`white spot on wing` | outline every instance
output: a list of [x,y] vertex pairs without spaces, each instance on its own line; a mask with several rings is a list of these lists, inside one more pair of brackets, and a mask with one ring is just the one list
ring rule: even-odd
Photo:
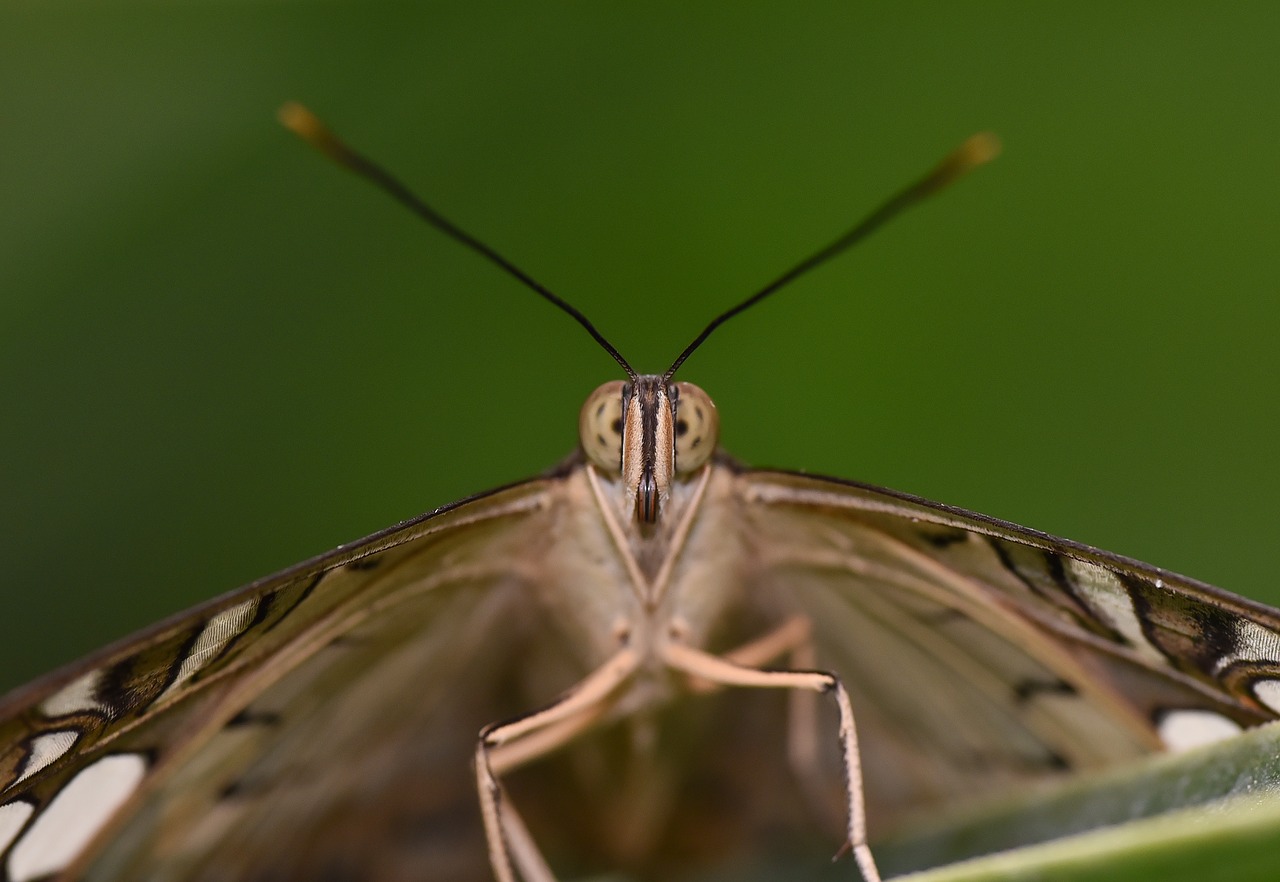
[[101,669],[95,669],[70,682],[57,692],[45,699],[40,705],[41,712],[47,716],[54,717],[84,712],[103,713],[108,709],[96,698],[96,691],[103,673]]
[[1215,666],[1215,672],[1220,672],[1238,661],[1253,662],[1280,663],[1280,636],[1273,630],[1248,619],[1241,618],[1236,620],[1234,627],[1236,643],[1235,649],[1230,653],[1220,658]]
[[1274,631],[1248,619],[1240,618],[1236,624],[1237,640],[1239,647],[1238,652],[1254,660],[1280,662],[1280,636]]
[[1255,681],[1252,685],[1252,690],[1256,699],[1275,713],[1280,714],[1280,680],[1272,679],[1263,679]]
[[1167,749],[1173,752],[1179,752],[1224,740],[1239,734],[1243,729],[1238,723],[1216,712],[1199,709],[1169,711],[1158,724],[1159,734]]
[[21,773],[12,783],[17,784],[59,759],[75,744],[80,734],[74,730],[61,730],[41,734],[31,740],[28,756]]
[[16,837],[34,810],[34,806],[24,801],[17,801],[0,806],[0,854],[4,851]]
[[208,621],[194,643],[189,653],[183,660],[173,681],[160,696],[162,698],[172,693],[218,655],[229,642],[246,629],[259,603],[255,597],[219,613]]
[[1143,627],[1129,592],[1114,573],[1099,565],[1067,557],[1067,564],[1078,590],[1090,608],[1103,622],[1121,635],[1141,656],[1167,664],[1167,660],[1160,651],[1147,640]]
[[25,882],[59,872],[74,860],[143,780],[147,762],[138,754],[118,754],[104,757],[80,772],[59,792],[14,846],[9,856],[7,869],[12,882]]

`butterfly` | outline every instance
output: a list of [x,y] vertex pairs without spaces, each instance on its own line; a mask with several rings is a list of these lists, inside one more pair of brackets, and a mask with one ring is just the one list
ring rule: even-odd
[[580,450],[542,476],[447,506],[288,569],[170,619],[12,693],[0,702],[0,878],[220,880],[473,879],[537,882],[620,866],[654,879],[772,848],[845,845],[864,880],[880,878],[867,833],[963,800],[1227,736],[1280,715],[1280,612],[1144,564],[977,514],[865,484],[744,466],[717,447],[718,413],[708,394],[673,375],[717,327],[995,154],[994,139],[980,135],[838,239],[710,323],[663,375],[639,375],[579,311],[439,214],[295,104],[285,106],[283,122],[338,162],[373,181],[435,227],[481,254],[577,320],[626,373],[590,394],[579,415]]

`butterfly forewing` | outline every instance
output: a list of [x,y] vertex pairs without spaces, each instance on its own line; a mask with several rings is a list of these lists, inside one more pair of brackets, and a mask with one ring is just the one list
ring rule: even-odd
[[[391,818],[460,810],[468,818],[474,796],[466,766],[476,730],[503,710],[500,677],[486,676],[486,656],[506,659],[521,635],[523,588],[531,577],[521,550],[544,532],[549,481],[537,480],[426,516],[287,571],[160,626],[5,700],[0,725],[0,817],[21,820],[8,831],[1,864],[8,879],[36,878],[67,865],[86,870],[86,878],[149,878],[162,871],[171,878],[315,878],[292,850],[315,857],[312,868],[335,867],[335,856],[378,853],[375,844],[397,828]],[[429,859],[444,867],[468,843],[464,860],[478,868],[487,867],[481,843],[445,839]],[[112,797],[103,808],[84,804],[77,779]],[[415,788],[389,786],[412,780],[424,784]],[[380,871],[369,878],[401,878]],[[505,635],[495,647],[492,631]]]
[[908,810],[993,792],[1016,781],[1107,765],[1164,747],[1179,747],[1276,717],[1265,701],[1280,669],[1280,620],[1272,610],[1146,565],[974,514],[869,486],[779,472],[741,472],[742,508],[762,554],[756,579],[770,595],[784,594],[814,621],[820,663],[843,674],[856,701],[873,823],[890,821],[895,809]]

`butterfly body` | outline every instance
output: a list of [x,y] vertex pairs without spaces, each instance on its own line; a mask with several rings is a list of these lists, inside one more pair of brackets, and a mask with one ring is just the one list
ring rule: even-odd
[[297,106],[285,107],[283,121],[337,161],[374,181],[437,228],[480,253],[579,321],[628,373],[590,394],[579,416],[579,452],[546,475],[443,508],[263,579],[95,654],[0,700],[0,882],[155,879],[170,882],[471,879],[548,882],[560,866],[592,873],[622,865],[649,879],[762,854],[791,852],[806,838],[845,840],[865,880],[879,879],[866,834],[941,807],[1226,736],[1280,715],[1280,612],[1162,570],[976,514],[862,484],[746,467],[718,451],[716,407],[700,388],[671,379],[686,357],[723,321],[859,240],[895,213],[995,155],[993,138],[977,137],[849,232],[711,323],[663,375],[638,375],[579,312],[445,219]]

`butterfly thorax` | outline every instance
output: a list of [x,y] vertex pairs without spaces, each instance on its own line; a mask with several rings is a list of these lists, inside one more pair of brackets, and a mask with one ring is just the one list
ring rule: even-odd
[[632,699],[626,704],[659,702],[671,694],[671,673],[658,661],[663,643],[674,640],[703,648],[713,636],[711,627],[740,591],[738,535],[733,506],[725,504],[734,493],[732,472],[714,460],[717,420],[712,400],[695,386],[651,375],[600,386],[588,399],[579,418],[584,459],[571,468],[563,485],[556,527],[544,546],[550,589],[541,598],[567,645],[575,646],[584,671],[591,670],[625,648],[642,660]]

